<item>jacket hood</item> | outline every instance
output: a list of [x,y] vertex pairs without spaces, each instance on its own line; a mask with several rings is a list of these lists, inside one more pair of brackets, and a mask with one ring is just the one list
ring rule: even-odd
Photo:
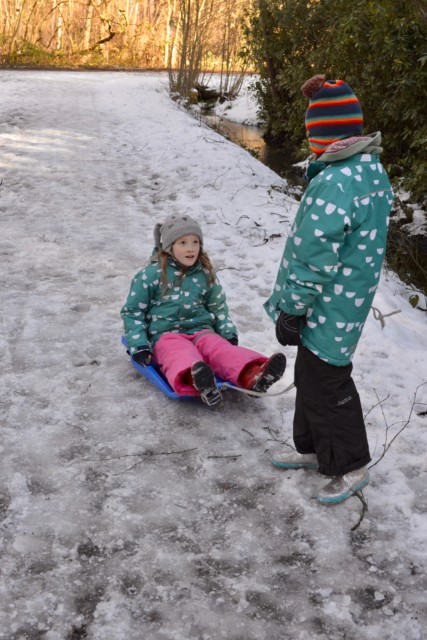
[[339,161],[348,159],[358,154],[379,154],[384,150],[381,146],[381,132],[377,132],[364,136],[360,136],[348,138],[332,143],[325,151],[322,155],[318,156],[316,160],[310,162],[306,170],[305,179],[309,182],[319,173],[330,164]]
[[379,154],[384,150],[381,146],[381,132],[376,132],[369,135],[349,138],[332,143],[318,159],[326,163],[334,162],[348,158],[361,153]]

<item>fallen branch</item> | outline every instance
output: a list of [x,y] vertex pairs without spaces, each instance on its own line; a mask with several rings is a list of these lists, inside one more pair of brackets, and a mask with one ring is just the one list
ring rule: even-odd
[[215,455],[207,456],[207,459],[226,459],[230,458],[232,459],[236,459],[239,457],[241,457],[241,454],[237,454],[235,455]]
[[[163,452],[157,452],[149,451],[137,454],[125,454],[124,456],[120,456],[109,458],[110,459],[116,459],[122,457],[130,457],[134,456],[141,457],[151,457],[163,455],[175,455],[182,454],[198,450],[197,448],[188,449],[179,451]],[[113,474],[113,476],[118,476],[130,471],[143,463],[143,458],[130,467],[119,473]]]
[[236,267],[230,267],[224,266],[226,267],[221,267],[214,270],[217,272],[227,270],[231,270],[240,271],[238,272],[242,271],[242,270]]
[[192,448],[179,451],[160,452],[156,452],[151,450],[144,451],[131,454],[121,454],[113,456],[92,459],[88,458],[83,459],[86,462],[102,462],[121,459],[129,457],[150,457],[166,455],[174,455],[186,453],[191,452],[197,450],[197,448]]
[[223,212],[221,208],[220,209],[223,218],[222,220],[216,210],[215,213],[215,214],[219,221],[228,226],[231,226],[231,223],[227,221]]
[[351,531],[355,531],[360,525],[363,520],[365,515],[368,510],[368,505],[367,501],[364,496],[362,491],[358,491],[353,495],[355,496],[361,501],[362,505],[362,510],[358,521],[351,529]]
[[[254,188],[253,183],[252,181],[244,185],[238,189],[236,191],[230,199],[230,202],[232,202],[236,195],[243,190],[249,188]],[[247,217],[249,216],[244,216]],[[242,215],[241,217],[243,217]]]
[[75,425],[66,421],[65,420],[65,424],[71,427],[79,430],[83,433],[85,433],[85,429],[84,428],[77,425]]
[[116,33],[112,31],[110,22],[107,26],[108,28],[108,34],[106,37],[102,38],[95,43],[91,46],[85,49],[78,51],[79,55],[83,55],[90,52],[94,51],[97,47],[110,41],[115,37]]
[[155,204],[165,200],[167,198],[160,199],[156,199],[156,196],[166,189],[166,185],[159,190],[155,192],[152,196],[152,203]]
[[[287,440],[283,441],[277,438],[271,427],[263,427],[263,430],[266,430],[271,436],[271,440],[280,444],[287,444]],[[271,441],[268,438],[266,442]],[[275,432],[278,433],[278,432],[279,431]],[[291,447],[292,449],[294,448],[292,447]]]
[[388,443],[388,437],[390,429],[398,423],[393,423],[392,425],[388,425],[384,412],[383,408],[382,401],[377,402],[381,408],[382,413],[386,428],[385,436],[385,440],[383,446],[383,451],[380,457],[374,463],[369,466],[369,468],[372,468],[378,464],[382,460],[389,449],[398,436],[404,431],[411,421],[412,414],[413,414],[415,405],[417,404],[416,400],[419,389],[427,384],[427,382],[423,382],[417,387],[415,391],[413,400],[408,416],[406,420],[402,426]]
[[381,405],[381,403],[386,401],[390,396],[390,394],[388,394],[385,398],[374,405],[369,410],[364,416],[364,420],[366,420],[366,418],[377,406]]
[[249,435],[253,438],[255,438],[255,436],[250,432],[246,429],[242,428],[241,427],[241,431],[242,431],[248,434]]
[[223,140],[216,140],[211,138],[205,137],[204,138],[205,142],[210,143],[220,144],[224,144],[226,142]]

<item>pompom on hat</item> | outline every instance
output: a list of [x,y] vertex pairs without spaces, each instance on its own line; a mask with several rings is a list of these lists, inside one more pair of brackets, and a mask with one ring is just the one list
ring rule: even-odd
[[362,135],[363,127],[363,115],[359,101],[349,85],[344,80],[326,80],[326,76],[319,74],[307,80],[301,88],[303,95],[309,99],[309,106],[306,112],[305,121],[310,148],[315,154],[320,155],[332,143],[345,138]]
[[154,230],[154,243],[156,248],[164,250],[166,252],[170,253],[172,246],[176,240],[186,235],[195,235],[199,237],[201,249],[203,245],[203,233],[198,223],[194,219],[187,215],[180,216],[176,215],[171,215],[166,219],[164,223],[156,223]]

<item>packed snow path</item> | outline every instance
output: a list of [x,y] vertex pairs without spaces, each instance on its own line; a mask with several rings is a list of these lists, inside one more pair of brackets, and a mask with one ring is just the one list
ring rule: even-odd
[[[1,532],[0,637],[5,640],[365,640],[420,640],[426,637],[426,551],[427,347],[425,314],[407,304],[407,293],[394,276],[385,273],[374,304],[384,313],[402,312],[387,319],[385,329],[370,315],[354,363],[354,376],[362,397],[373,461],[378,461],[386,445],[405,427],[372,471],[372,482],[364,492],[370,508],[355,532],[362,506],[357,497],[328,509],[311,498],[326,480],[314,472],[281,472],[270,465],[272,453],[292,444],[293,391],[270,399],[252,399],[227,391],[223,412],[212,412],[197,401],[170,401],[131,368],[120,341],[122,328],[119,313],[133,276],[150,256],[153,224],[173,212],[187,212],[199,220],[205,232],[205,244],[225,288],[242,343],[270,354],[277,349],[273,326],[261,307],[272,288],[288,227],[297,209],[283,181],[244,151],[198,123],[168,99],[164,76],[156,74],[4,71],[0,71],[0,142],[1,364],[0,519]],[[295,350],[285,347],[289,370],[274,390],[291,384]]]

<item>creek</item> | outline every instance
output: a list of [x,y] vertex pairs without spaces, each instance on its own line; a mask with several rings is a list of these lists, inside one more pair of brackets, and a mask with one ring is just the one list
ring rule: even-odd
[[201,120],[210,127],[231,141],[241,146],[280,176],[286,179],[291,187],[297,187],[299,192],[305,184],[301,167],[295,166],[298,160],[290,155],[289,150],[271,145],[267,145],[263,138],[263,130],[258,127],[234,122],[223,117],[208,113],[204,113],[201,117]]

